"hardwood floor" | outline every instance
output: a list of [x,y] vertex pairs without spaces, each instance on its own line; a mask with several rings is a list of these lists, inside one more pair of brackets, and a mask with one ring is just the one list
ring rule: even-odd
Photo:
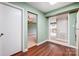
[[24,53],[22,52],[15,55],[13,56],[75,56],[76,54],[76,49],[64,46],[53,43],[49,42],[45,42],[44,44],[38,46],[34,46],[34,47],[28,49],[28,51]]

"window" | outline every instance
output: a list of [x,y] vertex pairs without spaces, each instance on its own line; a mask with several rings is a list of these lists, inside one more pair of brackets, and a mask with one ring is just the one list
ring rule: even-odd
[[68,15],[66,14],[62,14],[60,15],[59,15],[52,17],[49,18],[49,35],[51,36],[49,36],[51,40],[56,40],[64,42],[68,42]]

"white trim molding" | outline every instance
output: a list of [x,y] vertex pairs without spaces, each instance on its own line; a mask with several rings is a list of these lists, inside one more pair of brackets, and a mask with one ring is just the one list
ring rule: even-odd
[[79,37],[77,36],[79,36],[77,31],[79,31],[78,27],[78,23],[77,25],[79,18],[79,11],[78,9],[77,15],[76,26],[76,34],[75,32],[76,36],[76,48],[77,46],[76,53],[78,57],[79,55],[78,51],[79,53]]
[[27,48],[23,50],[23,52],[27,52],[29,50]]
[[72,48],[77,48],[74,46],[72,46],[67,43],[63,43],[53,40],[47,40],[50,42],[54,43],[65,46]]
[[53,40],[45,40],[45,41],[38,43],[37,46],[38,46],[48,41],[49,42],[55,43],[61,45],[66,46],[72,48],[76,48],[77,50],[77,47],[70,45],[67,43],[63,43]]
[[37,46],[38,46],[48,41],[49,40],[44,40],[44,41],[37,44]]

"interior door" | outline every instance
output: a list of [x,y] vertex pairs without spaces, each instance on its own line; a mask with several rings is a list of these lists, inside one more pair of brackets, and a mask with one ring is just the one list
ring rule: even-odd
[[1,7],[0,10],[0,57],[2,54],[2,39],[1,35],[2,31],[2,18],[1,11]]
[[8,5],[4,3],[0,3],[0,34],[3,33],[3,36],[0,37],[0,55],[7,55],[5,56],[11,55],[20,51],[21,51],[21,18],[22,20],[21,15],[21,10],[18,9],[14,7]]

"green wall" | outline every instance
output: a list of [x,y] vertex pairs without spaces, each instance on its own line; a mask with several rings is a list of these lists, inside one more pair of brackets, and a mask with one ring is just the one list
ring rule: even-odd
[[75,12],[73,13],[69,13],[69,21],[68,19],[69,24],[68,25],[69,33],[70,45],[71,45],[75,46],[76,44],[76,39],[75,35],[76,25],[77,13]]
[[27,19],[28,21],[27,15],[27,11],[28,11],[38,14],[38,43],[39,43],[47,39],[48,35],[48,30],[47,25],[48,27],[48,21],[45,17],[43,13],[36,9],[24,2],[9,2],[15,5],[17,5],[23,8],[24,10],[24,19],[25,17],[24,22],[24,29],[25,27],[24,32],[24,48],[26,49],[27,48],[28,36],[28,26],[27,28],[28,24]]
[[[28,29],[27,25],[28,27],[27,21],[28,17],[27,19],[27,11],[30,11],[34,13],[38,14],[38,43],[39,43],[47,39],[48,37],[48,20],[44,17],[47,17],[59,14],[66,12],[68,12],[72,10],[77,9],[79,8],[79,3],[77,2],[78,3],[74,3],[70,5],[66,6],[62,8],[56,9],[46,13],[47,14],[44,14],[38,10],[36,9],[24,2],[13,2],[11,3],[19,6],[23,8],[25,13],[24,18],[25,16],[24,25],[25,25],[24,28],[25,28],[24,31],[25,33],[24,34],[25,42],[24,40],[25,44],[24,42],[24,47],[27,48],[28,36]],[[71,31],[69,33],[70,37],[69,35],[70,39],[70,43],[71,45],[75,45],[75,40],[74,42],[75,39],[74,34],[75,30],[72,26],[73,23],[75,27],[75,19],[76,21],[75,16],[77,14],[73,13],[69,13],[70,20],[69,21],[69,29],[70,27],[69,31]]]

